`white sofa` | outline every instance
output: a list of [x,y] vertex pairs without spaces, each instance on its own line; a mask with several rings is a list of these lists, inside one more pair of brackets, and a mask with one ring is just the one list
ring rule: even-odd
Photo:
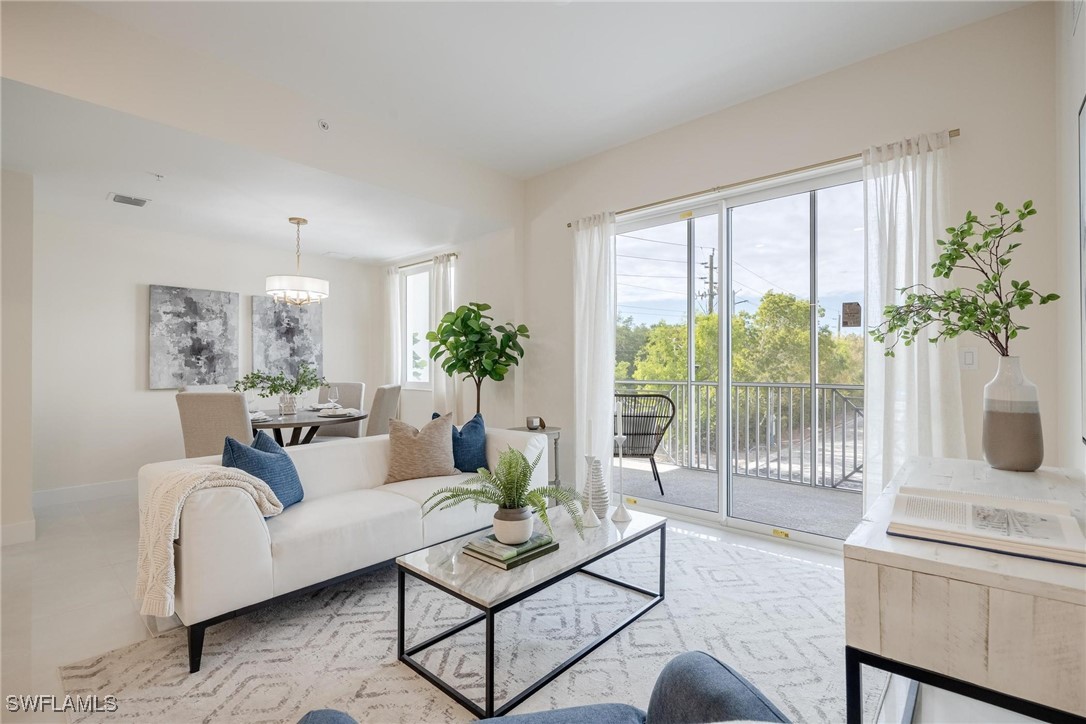
[[[464,504],[422,517],[422,503],[437,489],[466,480],[470,474],[384,483],[389,467],[389,437],[385,435],[287,447],[301,478],[305,499],[266,521],[250,496],[237,488],[203,489],[188,497],[181,515],[179,536],[175,543],[175,612],[188,629],[190,671],[199,670],[204,629],[274,599],[342,581],[411,551],[491,526],[495,506]],[[545,437],[539,434],[489,428],[485,437],[488,465],[495,465],[500,452],[510,447],[523,451],[530,461],[544,451],[531,485],[545,485],[549,478]],[[139,470],[140,509],[156,485],[171,471],[200,464],[220,464],[220,456],[147,464]]]

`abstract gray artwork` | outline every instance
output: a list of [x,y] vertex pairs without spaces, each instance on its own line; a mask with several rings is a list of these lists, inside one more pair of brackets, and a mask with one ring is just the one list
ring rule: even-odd
[[175,389],[186,385],[231,384],[239,377],[239,321],[240,299],[238,293],[155,285],[150,285],[149,328],[150,350],[150,389]]
[[282,372],[292,377],[296,376],[301,362],[308,361],[316,370],[318,375],[323,375],[323,354],[322,307],[319,303],[299,306],[278,302],[266,296],[254,296],[252,302],[252,328],[253,370],[273,374]]

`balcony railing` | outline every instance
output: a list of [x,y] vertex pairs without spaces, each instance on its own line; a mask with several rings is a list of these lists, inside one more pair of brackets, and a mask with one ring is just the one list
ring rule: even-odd
[[[732,473],[776,481],[853,490],[862,488],[863,453],[863,385],[806,384],[802,383],[732,383],[731,388],[731,407],[730,446]],[[716,471],[718,466],[717,425],[718,382],[616,381],[616,392],[654,392],[668,395],[676,405],[676,417],[657,452],[666,460],[686,468]]]

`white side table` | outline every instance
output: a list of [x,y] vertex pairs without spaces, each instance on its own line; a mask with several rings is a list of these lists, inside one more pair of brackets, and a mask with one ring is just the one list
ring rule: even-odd
[[1050,721],[1086,721],[1086,568],[886,535],[896,490],[905,485],[1001,495],[1062,500],[1070,504],[1081,526],[1084,522],[1086,479],[1082,472],[1045,467],[1034,473],[998,472],[980,461],[916,458],[905,464],[844,544],[847,722],[859,722],[862,708],[860,666],[867,665],[1039,719]]
[[530,429],[526,427],[513,428],[518,431],[537,433],[546,435],[553,444],[554,462],[554,477],[549,483],[554,486],[560,486],[559,444],[560,433],[562,428],[558,427],[549,427],[541,429]]

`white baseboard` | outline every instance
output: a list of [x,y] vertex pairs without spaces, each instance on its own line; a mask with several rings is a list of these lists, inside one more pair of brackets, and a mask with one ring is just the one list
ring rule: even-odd
[[36,520],[32,518],[29,520],[0,526],[0,545],[5,546],[9,545],[34,541],[36,536]]
[[34,508],[66,503],[75,503],[123,495],[135,495],[137,491],[137,479],[120,480],[33,491],[33,504]]

